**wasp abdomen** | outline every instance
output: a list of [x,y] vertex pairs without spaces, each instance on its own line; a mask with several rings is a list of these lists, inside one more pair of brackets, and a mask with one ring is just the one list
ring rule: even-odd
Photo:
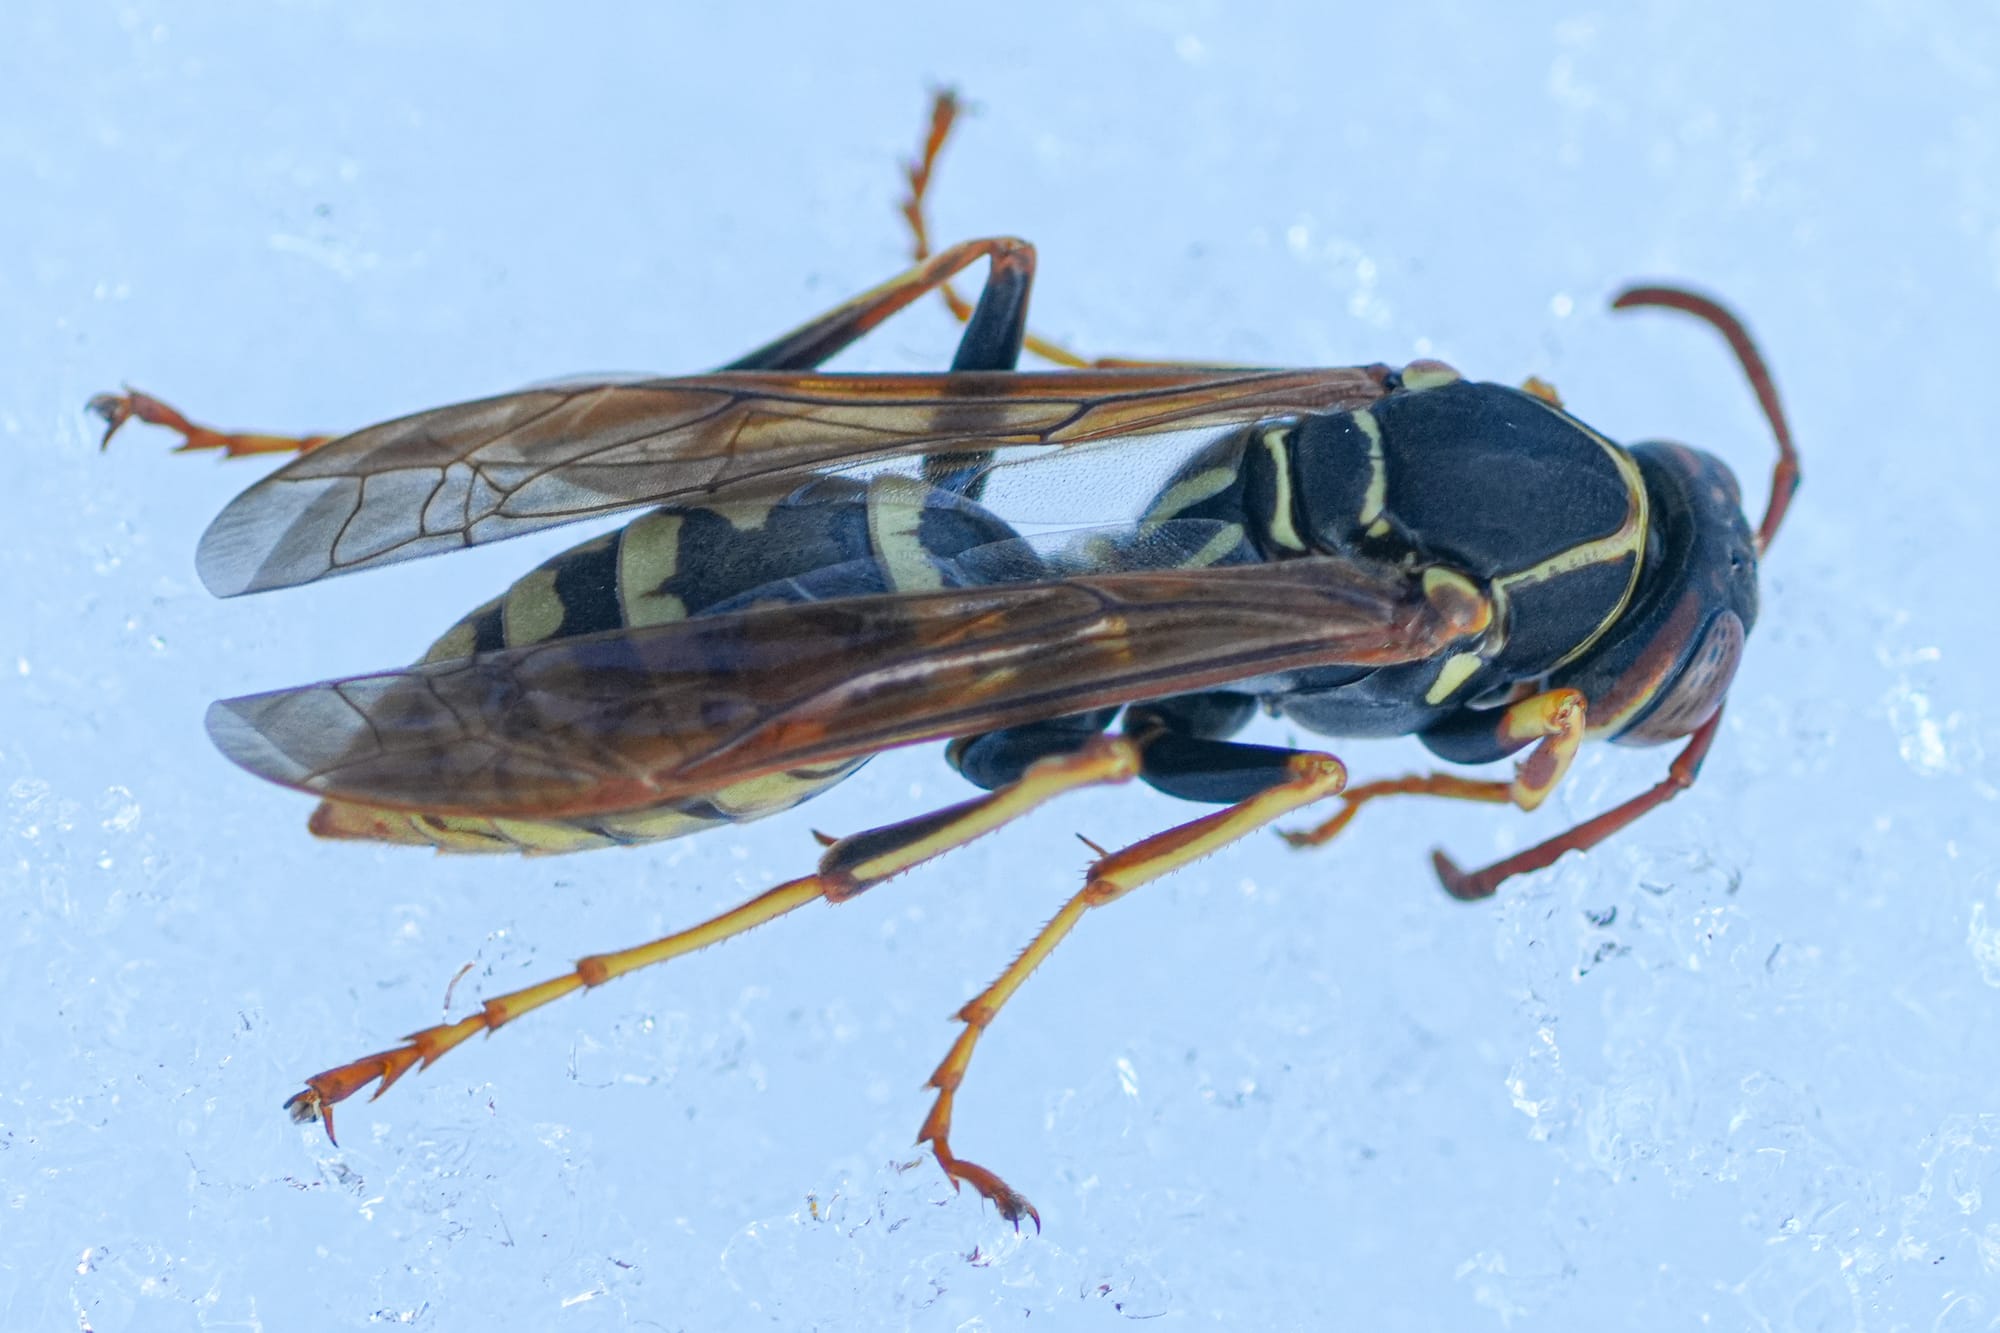
[[[913,478],[887,474],[868,481],[826,476],[774,501],[657,508],[622,528],[564,551],[517,580],[506,592],[460,619],[420,660],[431,663],[566,637],[626,629],[745,609],[761,602],[799,602],[957,586],[965,580],[953,558],[977,548],[1018,549],[1013,529],[976,503]],[[584,818],[509,819],[391,811],[348,803],[323,802],[311,823],[319,836],[429,845],[448,851],[553,853],[653,842],[788,809],[848,776],[866,760],[853,760],[756,777],[695,798],[677,798],[655,808]]]

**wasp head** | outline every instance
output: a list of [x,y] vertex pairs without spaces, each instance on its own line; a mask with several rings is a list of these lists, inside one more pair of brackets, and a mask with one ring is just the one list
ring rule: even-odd
[[1756,540],[1742,511],[1739,485],[1728,467],[1712,455],[1677,444],[1649,443],[1632,447],[1649,492],[1651,519],[1641,578],[1625,611],[1583,657],[1557,674],[1551,685],[1581,689],[1589,700],[1592,729],[1607,728],[1613,738],[1630,744],[1657,744],[1689,735],[1719,709],[1736,670],[1758,608]]

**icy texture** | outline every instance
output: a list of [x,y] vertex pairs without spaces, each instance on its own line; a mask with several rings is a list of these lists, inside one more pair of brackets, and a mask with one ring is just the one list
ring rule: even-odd
[[[0,1324],[9,1329],[1060,1327],[1159,1316],[1151,1327],[1991,1329],[2000,1312],[2000,846],[1996,845],[1994,350],[2000,346],[2000,20],[1983,4],[1305,6],[1285,17],[1216,4],[960,7],[644,8],[334,3],[244,8],[10,0],[0,18],[0,578],[10,614],[0,633]],[[963,792],[933,752],[893,756],[796,816],[648,852],[505,864],[314,844],[302,801],[231,770],[199,728],[209,698],[397,663],[551,547],[527,542],[259,599],[210,600],[191,565],[203,523],[261,467],[168,456],[160,434],[136,429],[102,457],[81,404],[125,378],[227,425],[335,428],[581,369],[710,366],[898,268],[894,163],[915,141],[927,83],[946,78],[982,104],[943,168],[941,233],[1020,232],[1042,246],[1041,326],[1095,350],[1297,364],[1442,356],[1485,378],[1548,377],[1602,429],[1716,446],[1761,497],[1769,447],[1745,389],[1711,336],[1669,315],[1608,316],[1607,295],[1637,276],[1698,281],[1742,308],[1772,355],[1806,455],[1807,485],[1765,573],[1765,609],[1703,782],[1631,834],[1468,909],[1436,891],[1423,853],[1442,842],[1468,862],[1525,843],[1654,780],[1664,754],[1589,751],[1562,797],[1534,819],[1413,804],[1372,809],[1341,845],[1304,857],[1261,837],[1085,923],[983,1044],[962,1102],[959,1142],[1035,1198],[1048,1230],[1021,1240],[909,1147],[953,1007],[987,979],[1072,886],[1086,852],[1186,812],[1140,789],[1094,794],[866,897],[536,1016],[345,1115],[340,1149],[278,1113],[299,1077],[433,1021],[461,964],[454,1008],[692,919],[807,866],[812,828],[844,831]],[[951,333],[928,308],[882,335],[854,365],[941,366]],[[1352,745],[1364,776],[1418,762],[1410,747]]]

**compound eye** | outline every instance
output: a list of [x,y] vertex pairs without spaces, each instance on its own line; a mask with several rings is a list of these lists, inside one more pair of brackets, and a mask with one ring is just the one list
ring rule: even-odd
[[1671,742],[1691,734],[1712,716],[1723,701],[1741,659],[1748,632],[1735,612],[1723,611],[1711,620],[1694,650],[1664,690],[1659,702],[1644,719],[1617,737],[1623,743],[1648,744]]

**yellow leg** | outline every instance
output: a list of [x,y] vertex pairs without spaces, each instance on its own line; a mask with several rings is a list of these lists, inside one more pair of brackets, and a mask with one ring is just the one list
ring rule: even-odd
[[1534,811],[1561,782],[1585,736],[1586,700],[1579,691],[1566,689],[1536,695],[1505,708],[1498,732],[1509,743],[1533,740],[1539,742],[1520,763],[1509,786],[1509,797],[1522,811]]
[[1124,738],[1099,737],[1077,753],[1038,761],[1014,784],[953,807],[835,841],[827,848],[816,873],[786,882],[733,909],[687,929],[630,949],[582,958],[570,973],[485,1001],[480,1011],[457,1022],[430,1027],[407,1037],[402,1045],[314,1075],[285,1105],[296,1121],[320,1117],[333,1141],[333,1106],[379,1079],[377,1098],[413,1067],[426,1068],[474,1034],[492,1030],[564,996],[732,938],[816,900],[842,902],[869,887],[1002,826],[1064,792],[1091,785],[1126,781],[1138,772],[1138,750]]
[[228,457],[276,453],[303,453],[318,447],[334,437],[329,435],[289,436],[249,433],[225,433],[194,423],[176,409],[150,395],[128,388],[123,394],[96,394],[86,406],[108,423],[101,443],[104,448],[127,421],[134,419],[173,430],[183,437],[176,451],[216,449]]
[[1157,834],[1098,860],[1091,868],[1085,884],[985,991],[961,1008],[954,1017],[965,1026],[927,1084],[938,1092],[917,1140],[929,1144],[954,1186],[971,1185],[1017,1227],[1025,1215],[1040,1228],[1039,1213],[1030,1202],[989,1169],[956,1156],[948,1143],[953,1105],[978,1041],[1005,1004],[1087,912],[1221,848],[1297,808],[1341,791],[1346,771],[1333,756],[1307,752],[1292,757],[1291,778],[1226,809]]
[[1343,792],[1342,807],[1328,819],[1311,829],[1284,832],[1281,836],[1294,847],[1320,846],[1339,835],[1365,803],[1387,795],[1424,795],[1471,801],[1514,804],[1525,812],[1538,808],[1566,773],[1585,735],[1585,698],[1576,690],[1557,690],[1535,695],[1509,706],[1497,716],[1496,735],[1508,742],[1538,741],[1508,782],[1464,778],[1447,774],[1413,775],[1363,784]]

